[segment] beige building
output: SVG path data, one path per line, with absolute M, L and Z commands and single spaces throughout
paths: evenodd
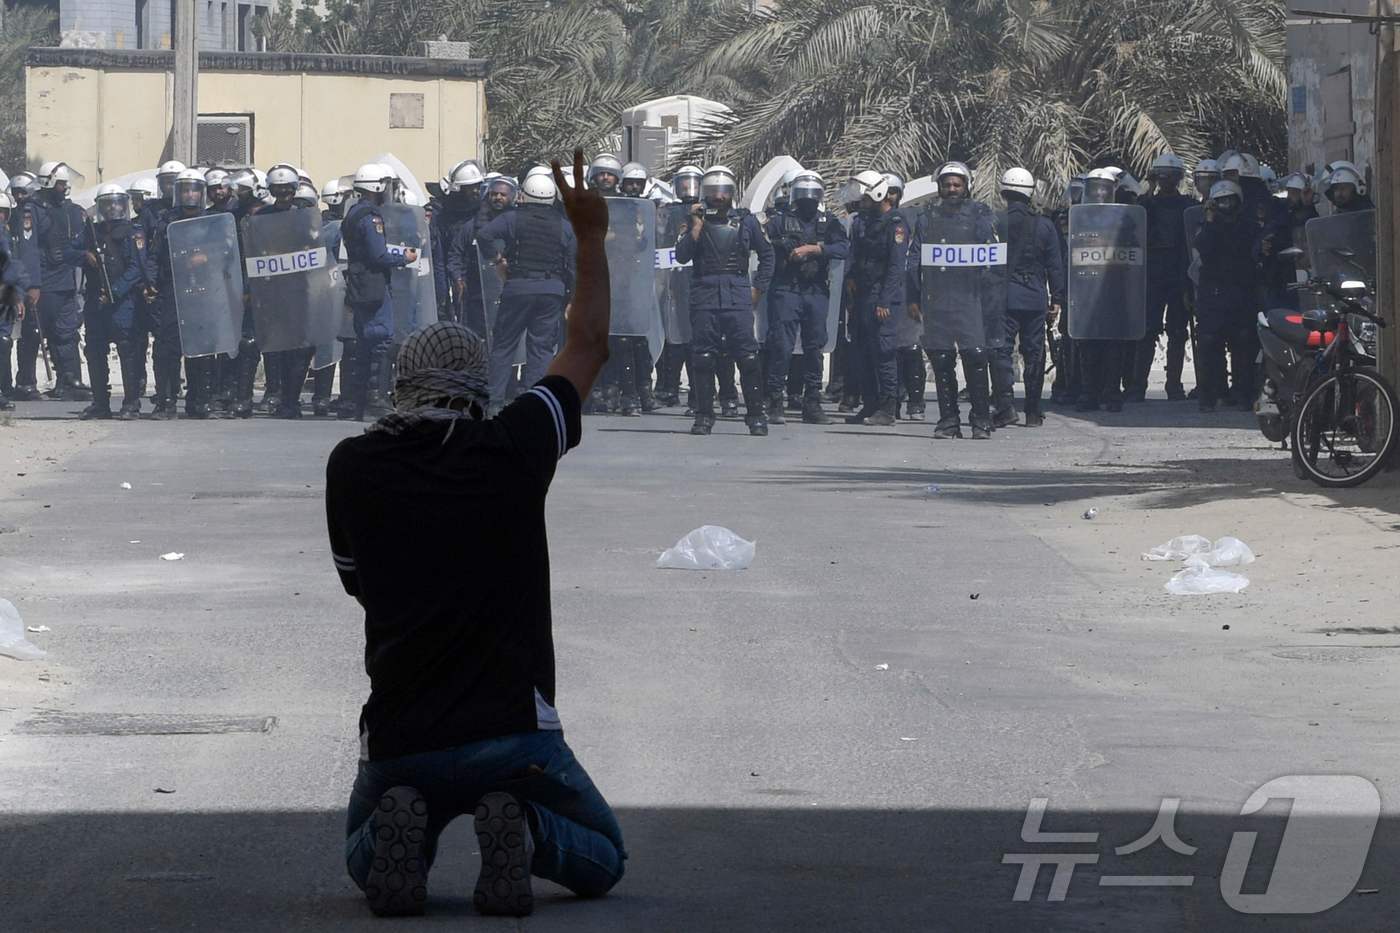
M 487 66 L 483 60 L 275 53 L 203 52 L 199 53 L 197 163 L 266 167 L 279 162 L 295 163 L 319 182 L 350 172 L 376 154 L 391 150 L 423 181 L 436 180 L 462 158 L 481 158 L 487 129 L 484 86 Z M 27 154 L 30 168 L 48 160 L 63 160 L 84 174 L 89 185 L 152 167 L 170 157 L 174 53 L 160 50 L 32 48 L 26 59 Z

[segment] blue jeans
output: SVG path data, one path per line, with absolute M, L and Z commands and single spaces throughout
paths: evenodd
M 583 897 L 602 896 L 622 878 L 626 854 L 615 815 L 557 730 L 507 735 L 451 748 L 376 761 L 361 761 L 348 806 L 346 856 L 349 875 L 363 890 L 370 870 L 375 846 L 370 822 L 381 796 L 393 786 L 408 785 L 422 793 L 428 805 L 428 829 L 424 855 L 431 867 L 440 834 L 456 816 L 474 813 L 479 798 L 492 791 L 508 791 L 526 804 L 527 817 L 535 847 L 531 874 L 556 882 Z

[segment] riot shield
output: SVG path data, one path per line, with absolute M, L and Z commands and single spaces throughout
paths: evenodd
M 219 213 L 175 221 L 167 227 L 166 235 L 173 275 L 173 299 L 178 320 L 182 353 L 186 358 L 221 354 L 236 355 L 241 335 L 243 312 L 243 283 L 236 223 L 232 213 Z
M 335 365 L 342 357 L 346 326 L 348 322 L 350 340 L 354 336 L 352 316 L 344 304 L 345 283 L 344 272 L 346 264 L 343 244 L 340 234 L 341 220 L 330 220 L 322 223 L 322 241 L 327 247 L 331 260 L 329 268 L 332 282 L 333 301 L 336 308 L 340 309 L 340 324 L 337 331 L 327 343 L 316 345 L 311 368 L 316 370 Z
M 844 260 L 837 260 L 828 263 L 828 285 L 829 293 L 827 323 L 827 341 L 823 348 L 823 352 L 829 353 L 834 350 L 838 335 L 842 297 L 845 284 L 845 268 L 846 264 Z M 922 343 L 921 331 L 914 339 L 914 343 Z M 800 352 L 800 340 L 796 352 Z
M 1375 228 L 1375 210 L 1346 213 L 1340 213 L 1308 220 L 1305 226 L 1307 245 L 1314 277 L 1334 285 L 1343 279 L 1362 279 L 1373 289 L 1376 284 L 1377 250 Z
M 1145 260 L 1146 212 L 1140 205 L 1107 204 L 1079 204 L 1071 207 L 1069 214 L 1069 271 L 1068 294 L 1070 336 L 1077 340 L 1140 340 L 1146 329 L 1146 264 Z
M 476 248 L 479 270 L 479 278 L 482 288 L 488 343 L 494 346 L 501 294 L 504 286 L 504 281 L 495 262 L 485 258 L 478 243 Z M 512 365 L 522 365 L 526 362 L 525 343 L 525 334 L 522 333 L 512 359 Z
M 662 347 L 659 309 L 655 287 L 656 209 L 653 202 L 640 198 L 610 197 L 605 199 L 609 210 L 609 229 L 604 242 L 608 262 L 612 304 L 610 335 L 647 337 L 653 362 L 659 357 Z
M 999 345 L 998 336 L 1004 334 L 1006 244 L 997 241 L 994 213 L 986 205 L 970 200 L 940 201 L 927 205 L 917 226 L 921 232 L 920 269 L 920 302 L 923 321 L 923 347 L 936 350 L 971 349 Z
M 341 326 L 343 295 L 337 300 L 331 271 L 335 265 L 323 243 L 320 213 L 312 208 L 253 214 L 245 220 L 244 243 L 244 263 L 258 344 L 262 352 L 269 353 L 312 347 L 331 347 Z
M 1204 223 L 1204 205 L 1198 204 L 1186 209 L 1183 213 L 1183 219 L 1185 227 L 1186 243 L 1190 259 L 1188 267 L 1188 278 L 1194 283 L 1199 284 L 1200 258 L 1194 247 L 1195 239 Z
M 392 270 L 390 281 L 390 299 L 394 314 L 394 344 L 401 344 L 409 334 L 437 320 L 437 306 L 433 274 L 429 226 L 423 208 L 402 204 L 387 204 L 382 207 L 385 240 L 390 252 L 401 255 L 411 248 L 419 251 L 414 263 Z
M 660 208 L 657 227 L 658 231 L 655 255 L 655 272 L 658 296 L 666 342 L 673 344 L 689 344 L 691 337 L 691 327 L 689 315 L 689 292 L 692 263 L 680 264 L 675 257 L 675 245 L 688 220 L 689 205 L 673 204 Z

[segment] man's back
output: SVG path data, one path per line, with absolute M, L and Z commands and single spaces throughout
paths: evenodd
M 360 600 L 366 611 L 366 667 L 373 689 L 361 717 L 362 758 L 377 759 L 448 747 L 511 733 L 560 728 L 554 708 L 554 672 L 544 500 L 558 457 L 580 439 L 579 399 L 568 379 L 549 377 L 490 421 L 427 422 L 396 433 L 374 431 L 340 442 L 327 466 L 327 508 L 334 560 L 346 589 Z

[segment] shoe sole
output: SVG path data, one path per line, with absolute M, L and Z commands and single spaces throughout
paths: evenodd
M 384 794 L 373 817 L 374 857 L 364 890 L 372 913 L 381 916 L 409 916 L 423 914 L 427 899 L 427 866 L 423 855 L 428 817 L 426 800 L 415 789 L 407 787 L 394 787 Z
M 491 916 L 527 916 L 533 911 L 530 856 L 527 846 L 529 832 L 523 805 L 511 795 L 497 792 L 488 794 L 480 800 L 475 811 L 474 824 L 481 855 L 481 869 L 472 900 L 479 914 Z

